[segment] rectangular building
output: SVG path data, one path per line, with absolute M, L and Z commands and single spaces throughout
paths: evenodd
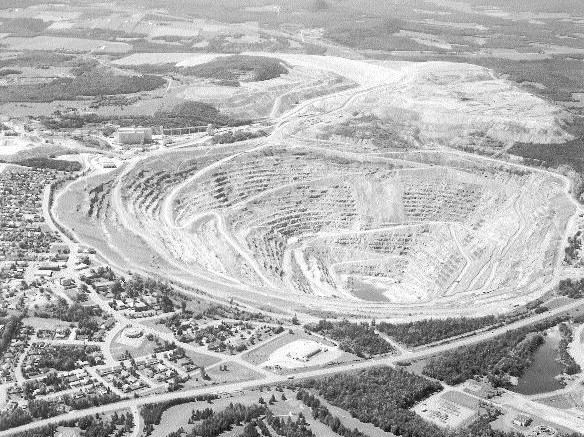
M 120 128 L 117 134 L 118 142 L 123 145 L 134 145 L 152 143 L 152 128 L 144 127 L 131 127 L 129 128 Z

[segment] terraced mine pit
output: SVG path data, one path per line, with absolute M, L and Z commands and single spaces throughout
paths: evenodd
M 225 146 L 218 145 L 156 151 L 145 157 L 132 158 L 120 169 L 76 182 L 56 201 L 55 214 L 81 238 L 94 244 L 105 257 L 121 266 L 172 278 L 221 297 L 234 297 L 275 308 L 322 314 L 328 312 L 361 317 L 473 315 L 500 313 L 539 297 L 554 285 L 559 274 L 560 254 L 568 225 L 577 208 L 570 196 L 568 180 L 556 174 L 461 152 L 468 145 L 495 150 L 531 135 L 551 143 L 566 139 L 556 108 L 496 78 L 485 69 L 438 63 L 433 71 L 428 65 L 404 64 L 387 66 L 347 60 L 340 64 L 328 58 L 320 67 L 327 71 L 336 69 L 359 87 L 305 101 L 277 119 L 273 133 L 266 138 Z M 290 54 L 285 62 L 300 62 Z

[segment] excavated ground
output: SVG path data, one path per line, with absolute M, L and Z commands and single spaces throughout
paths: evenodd
M 306 312 L 329 312 L 362 317 L 475 315 L 502 312 L 536 298 L 550 289 L 561 275 L 561 253 L 567 230 L 578 208 L 568 193 L 569 182 L 561 176 L 462 152 L 470 147 L 499 151 L 517 141 L 560 142 L 570 138 L 562 129 L 562 112 L 480 67 L 439 63 L 413 64 L 405 63 L 383 64 L 296 55 L 277 55 L 292 65 L 336 73 L 359 86 L 302 102 L 276 120 L 276 128 L 270 137 L 236 145 L 200 147 L 158 152 L 131 160 L 115 172 L 89 177 L 73 185 L 58 201 L 55 209 L 59 219 L 117 263 L 160 273 L 223 297 L 235 296 L 252 302 Z

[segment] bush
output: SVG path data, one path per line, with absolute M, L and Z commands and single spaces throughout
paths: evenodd
M 82 169 L 82 165 L 79 162 L 47 158 L 28 158 L 28 159 L 17 161 L 13 163 L 16 164 L 28 167 L 46 169 L 51 169 L 60 171 L 73 172 L 79 171 Z

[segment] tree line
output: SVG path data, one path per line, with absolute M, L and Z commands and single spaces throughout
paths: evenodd
M 396 341 L 412 347 L 423 345 L 456 336 L 489 326 L 497 324 L 500 321 L 495 316 L 489 315 L 489 316 L 474 318 L 463 318 L 429 319 L 397 324 L 382 322 L 375 325 L 379 331 L 385 333 Z
M 331 414 L 327 407 L 323 405 L 319 399 L 304 389 L 300 389 L 297 393 L 296 399 L 300 400 L 307 406 L 311 408 L 313 418 L 328 426 L 333 432 L 343 437 L 368 437 L 356 428 L 352 430 L 344 426 L 338 417 Z

